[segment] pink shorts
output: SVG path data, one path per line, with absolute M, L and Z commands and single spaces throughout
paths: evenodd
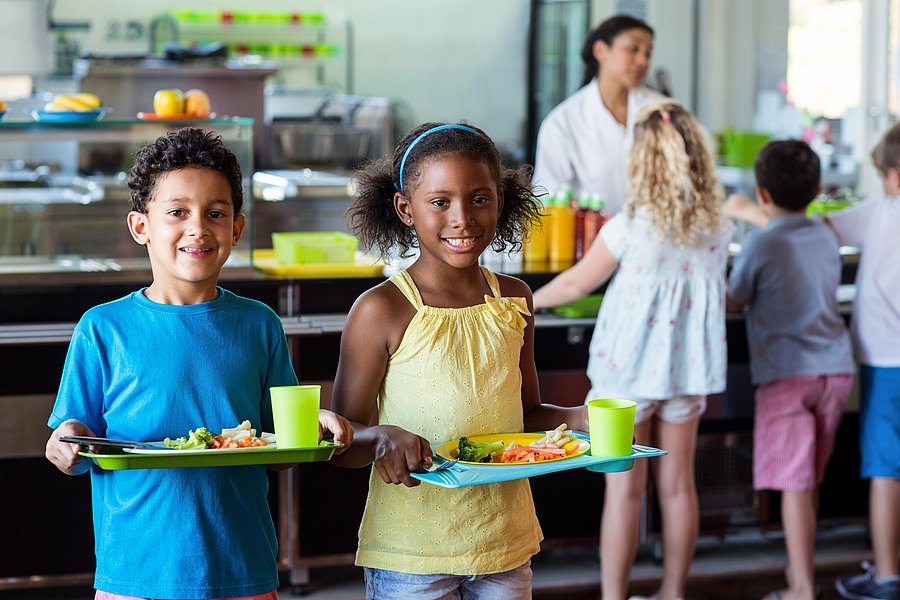
M 838 375 L 798 376 L 778 380 L 759 386 L 756 391 L 753 470 L 754 474 L 754 490 L 769 489 L 787 491 L 802 491 L 815 489 L 821 482 L 833 449 L 835 436 L 849 397 L 854 377 L 851 373 Z
M 154 600 L 149 598 L 142 598 L 130 596 L 109 593 L 97 590 L 95 596 L 95 600 Z M 250 596 L 235 597 L 216 599 L 214 600 L 278 600 L 278 596 L 277 591 L 274 591 Z

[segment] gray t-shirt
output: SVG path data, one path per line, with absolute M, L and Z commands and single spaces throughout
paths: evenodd
M 752 381 L 756 384 L 802 375 L 819 375 L 853 373 L 855 369 L 849 335 L 839 311 L 836 292 L 841 280 L 842 262 L 836 237 L 825 225 L 800 215 L 784 215 L 772 219 L 764 229 L 746 240 L 740 254 L 735 258 L 729 280 L 729 295 L 737 302 L 749 305 L 746 317 Z

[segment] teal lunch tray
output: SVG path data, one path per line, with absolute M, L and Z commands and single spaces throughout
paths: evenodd
M 446 470 L 427 473 L 411 473 L 412 477 L 430 484 L 446 488 L 455 488 L 514 480 L 579 468 L 586 468 L 591 471 L 600 472 L 617 472 L 628 471 L 633 467 L 634 459 L 657 457 L 667 454 L 665 450 L 634 444 L 630 456 L 622 457 L 603 458 L 591 456 L 590 452 L 569 459 L 516 465 L 478 465 L 458 463 Z M 590 436 L 581 432 L 573 432 L 574 436 L 588 441 Z

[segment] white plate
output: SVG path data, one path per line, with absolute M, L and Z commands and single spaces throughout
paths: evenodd
M 162 454 L 175 455 L 185 455 L 215 453 L 233 451 L 265 451 L 277 449 L 275 443 L 263 446 L 232 448 L 202 448 L 180 449 L 166 448 L 164 441 L 158 441 L 154 442 L 146 442 L 155 448 L 124 448 L 124 451 L 133 454 L 143 454 L 158 455 Z

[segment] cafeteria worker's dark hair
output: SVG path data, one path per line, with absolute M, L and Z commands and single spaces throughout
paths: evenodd
M 205 168 L 220 172 L 229 183 L 235 216 L 241 213 L 243 201 L 242 174 L 239 162 L 233 153 L 215 133 L 192 127 L 186 127 L 177 131 L 168 133 L 143 147 L 136 153 L 128 184 L 131 191 L 132 211 L 147 213 L 147 203 L 152 200 L 152 195 L 161 176 L 170 171 L 184 169 Z
M 593 48 L 597 41 L 603 41 L 607 46 L 611 47 L 615 38 L 624 31 L 632 29 L 642 29 L 654 37 L 654 30 L 643 20 L 627 15 L 616 15 L 603 21 L 589 33 L 582 47 L 581 56 L 585 66 L 582 86 L 586 85 L 598 74 L 600 65 L 594 57 Z

